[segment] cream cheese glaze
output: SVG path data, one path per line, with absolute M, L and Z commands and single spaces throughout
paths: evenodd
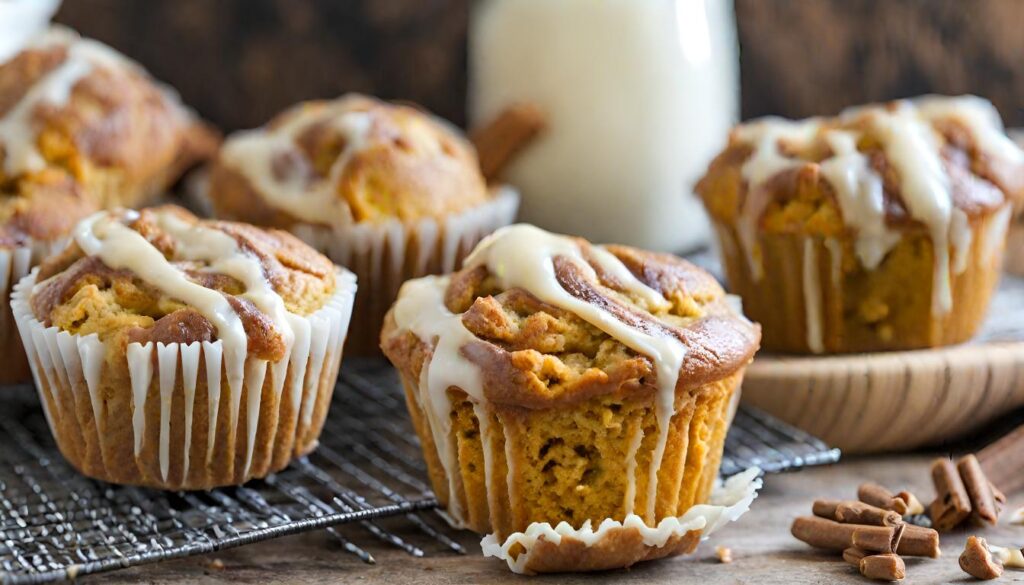
M 765 196 L 751 196 L 779 173 L 813 163 L 785 151 L 800 151 L 818 139 L 824 140 L 832 153 L 818 164 L 822 177 L 832 186 L 844 222 L 854 233 L 854 254 L 865 269 L 876 269 L 903 235 L 887 224 L 883 180 L 856 146 L 864 131 L 855 128 L 860 123 L 880 142 L 886 160 L 899 178 L 900 195 L 910 217 L 926 226 L 935 251 L 932 312 L 942 316 L 952 309 L 951 275 L 965 272 L 971 247 L 976 237 L 965 212 L 955 207 L 949 175 L 940 153 L 942 142 L 933 124 L 941 120 L 955 120 L 968 130 L 975 147 L 983 154 L 1013 162 L 1024 160 L 1024 154 L 1005 134 L 997 112 L 986 100 L 972 96 L 951 97 L 928 96 L 894 103 L 893 107 L 871 106 L 852 108 L 839 115 L 839 128 L 816 118 L 798 122 L 774 118 L 760 119 L 736 128 L 735 137 L 753 149 L 741 170 L 748 191 L 737 222 L 737 238 L 755 281 L 763 276 L 757 241 L 758 223 L 771 200 Z M 821 338 L 821 286 L 808 280 L 819 278 L 817 267 L 805 267 L 802 274 L 806 305 L 808 345 L 814 353 L 825 350 Z M 804 247 L 804 262 L 819 263 L 813 240 Z M 830 249 L 834 277 L 842 255 L 833 242 Z M 985 243 L 992 238 L 983 233 Z
M 7 175 L 15 175 L 26 172 L 36 172 L 45 168 L 45 162 L 38 150 L 36 128 L 33 122 L 33 115 L 37 108 L 43 105 L 59 107 L 66 105 L 76 84 L 97 68 L 138 67 L 112 49 L 96 41 L 83 38 L 69 29 L 54 26 L 27 46 L 26 50 L 42 50 L 58 47 L 66 48 L 66 56 L 63 62 L 38 80 L 17 103 L 10 107 L 0 118 L 0 143 L 5 149 L 4 170 Z
M 546 303 L 573 313 L 638 353 L 648 356 L 654 363 L 657 374 L 656 416 L 659 436 L 650 463 L 646 517 L 654 521 L 658 471 L 665 451 L 670 421 L 674 413 L 675 391 L 686 350 L 682 342 L 672 336 L 647 333 L 624 323 L 611 313 L 577 298 L 564 289 L 557 279 L 554 263 L 556 257 L 571 261 L 596 283 L 597 277 L 578 241 L 546 232 L 532 226 L 520 224 L 500 229 L 483 241 L 466 260 L 465 268 L 486 267 L 504 289 L 522 288 Z M 449 512 L 456 524 L 464 521 L 457 496 L 455 447 L 450 440 L 450 402 L 447 391 L 451 386 L 461 388 L 476 405 L 485 403 L 482 375 L 478 367 L 463 356 L 460 349 L 477 338 L 462 324 L 461 316 L 446 309 L 444 299 L 449 277 L 430 277 L 406 282 L 393 309 L 396 325 L 412 332 L 424 342 L 436 344 L 433 353 L 421 372 L 419 400 L 429 420 L 438 455 L 449 478 Z M 642 283 L 610 252 L 596 246 L 591 249 L 589 259 L 652 312 L 668 308 L 668 302 L 661 294 Z M 635 460 L 626 464 L 634 471 L 629 478 L 628 495 L 635 492 Z M 488 455 L 485 459 L 485 473 L 491 473 Z M 627 501 L 627 509 L 632 514 L 632 501 Z M 487 424 L 483 415 L 480 429 Z M 637 448 L 642 436 L 634 439 Z M 486 408 L 477 412 L 486 414 Z

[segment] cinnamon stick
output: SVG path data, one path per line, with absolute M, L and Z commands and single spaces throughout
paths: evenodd
M 951 531 L 970 515 L 972 510 L 970 499 L 963 482 L 957 469 L 949 459 L 939 458 L 932 464 L 931 472 L 937 495 L 930 507 L 931 518 L 934 528 L 941 532 Z
M 791 535 L 813 547 L 827 550 L 842 551 L 854 546 L 854 532 L 861 531 L 860 542 L 881 542 L 887 539 L 891 542 L 895 532 L 895 527 L 869 526 L 839 523 L 828 519 L 813 516 L 806 516 L 795 519 L 791 527 Z M 896 547 L 896 554 L 908 556 L 920 556 L 938 558 L 941 553 L 938 533 L 932 529 L 904 524 L 902 533 Z
M 973 536 L 969 536 L 965 548 L 959 559 L 959 564 L 964 571 L 977 579 L 986 580 L 996 579 L 1003 574 L 1003 566 L 994 561 L 984 539 Z
M 970 516 L 973 521 L 978 524 L 986 523 L 992 525 L 997 524 L 999 511 L 991 485 L 974 454 L 968 454 L 957 461 L 957 469 L 962 480 L 970 501 L 971 509 Z
M 860 559 L 859 570 L 864 577 L 875 580 L 892 581 L 898 581 L 904 579 L 906 575 L 905 564 L 901 557 L 892 553 L 868 556 Z
M 861 559 L 870 554 L 866 551 L 855 547 L 850 547 L 843 550 L 843 560 L 849 564 L 859 567 Z
M 477 151 L 481 171 L 488 183 L 497 181 L 510 162 L 538 136 L 546 127 L 546 118 L 539 108 L 532 104 L 521 103 L 512 105 L 503 111 L 491 122 L 471 132 L 471 140 Z
M 904 525 L 904 530 L 896 551 L 899 555 L 938 558 L 941 554 L 940 541 L 939 534 L 936 530 L 914 525 L 909 523 Z
M 842 523 L 871 525 L 878 526 L 897 526 L 903 523 L 901 515 L 891 510 L 886 510 L 861 502 L 855 501 L 853 502 L 840 502 L 835 511 L 835 520 Z
M 977 457 L 984 472 L 997 488 L 1004 492 L 1011 493 L 1024 488 L 1024 473 L 1020 473 L 1024 466 L 1024 424 L 1013 431 L 977 452 Z
M 889 510 L 894 511 L 901 516 L 907 513 L 907 503 L 884 487 L 875 483 L 864 483 L 858 489 L 858 499 L 863 502 L 885 510 Z
M 852 541 L 853 547 L 874 553 L 896 553 L 904 531 L 905 525 L 895 527 L 863 526 L 856 528 L 852 534 Z

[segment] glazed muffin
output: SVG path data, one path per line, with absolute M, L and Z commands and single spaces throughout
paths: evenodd
M 712 163 L 697 189 L 715 225 L 730 287 L 742 296 L 749 315 L 763 325 L 765 349 L 795 353 L 860 352 L 925 348 L 961 342 L 971 338 L 982 320 L 999 277 L 1007 229 L 1013 205 L 1024 197 L 1024 155 L 1005 135 L 997 113 L 988 102 L 972 96 L 954 98 L 931 96 L 850 110 L 835 118 L 794 122 L 772 118 L 745 123 L 734 130 L 727 147 Z
M 653 527 L 708 501 L 718 469 L 732 404 L 744 370 L 758 346 L 759 329 L 736 311 L 711 276 L 679 258 L 618 246 L 599 247 L 522 224 L 503 228 L 483 241 L 456 274 L 415 279 L 404 285 L 381 333 L 382 349 L 400 373 L 414 425 L 420 437 L 434 490 L 455 523 L 481 533 L 494 532 L 491 545 L 504 541 L 511 565 L 527 571 L 600 569 L 692 550 L 700 533 L 685 530 L 653 547 L 638 536 L 637 526 Z M 560 522 L 582 531 L 609 518 L 630 533 L 618 546 L 583 547 L 586 560 L 567 549 L 548 551 L 546 560 L 522 561 L 522 536 Z
M 83 474 L 103 481 L 168 489 L 207 489 L 266 476 L 315 447 L 333 391 L 355 290 L 354 277 L 286 232 L 221 221 L 201 220 L 180 208 L 170 206 L 143 210 L 98 212 L 79 223 L 66 250 L 48 259 L 15 287 L 12 305 L 47 418 L 63 456 Z
M 376 353 L 378 335 L 384 315 L 403 281 L 417 276 L 454 271 L 473 245 L 495 228 L 512 221 L 518 202 L 514 194 L 488 190 L 472 146 L 448 124 L 409 106 L 391 104 L 356 94 L 335 100 L 302 103 L 276 117 L 266 127 L 229 136 L 211 170 L 207 196 L 216 216 L 289 230 L 356 273 L 364 291 L 356 300 L 353 349 L 360 353 Z
M 0 290 L 6 299 L 10 287 L 47 254 L 63 246 L 73 224 L 100 208 L 119 205 L 138 206 L 161 194 L 184 170 L 216 149 L 216 138 L 164 88 L 157 85 L 139 66 L 100 43 L 80 37 L 67 29 L 53 28 L 0 66 L 0 276 Z M 0 384 L 27 379 L 29 374 L 5 300 L 0 325 L 0 352 L 9 358 L 0 374 Z

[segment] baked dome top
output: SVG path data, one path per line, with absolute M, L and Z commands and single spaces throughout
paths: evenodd
M 440 219 L 478 205 L 490 199 L 473 147 L 450 125 L 415 108 L 353 94 L 335 100 L 303 102 L 278 115 L 263 128 L 236 133 L 227 139 L 213 168 L 209 192 L 219 215 L 284 228 L 298 222 L 342 227 L 353 222 L 414 221 L 425 218 Z
M 152 188 L 156 182 L 169 180 L 215 149 L 217 137 L 190 113 L 170 90 L 156 82 L 137 64 L 99 42 L 83 38 L 66 28 L 53 27 L 9 60 L 0 64 L 0 245 L 17 245 L 28 237 L 50 239 L 67 233 L 77 220 L 106 204 L 88 189 L 95 185 L 98 191 L 112 183 L 123 189 Z
M 34 316 L 46 325 L 81 335 L 97 334 L 102 341 L 124 344 L 135 342 L 191 343 L 223 340 L 242 354 L 272 361 L 283 359 L 289 350 L 295 318 L 312 314 L 326 304 L 338 284 L 333 263 L 284 231 L 259 229 L 245 224 L 201 219 L 174 205 L 136 211 L 120 210 L 96 213 L 77 225 L 68 249 L 42 263 L 30 301 Z
M 480 374 L 453 384 L 482 400 L 534 408 L 566 404 L 626 388 L 643 393 L 665 390 L 670 411 L 675 389 L 690 389 L 728 376 L 749 362 L 758 347 L 759 329 L 739 313 L 710 274 L 677 257 L 620 246 L 594 246 L 582 239 L 553 235 L 526 224 L 501 229 L 480 244 L 461 271 L 449 276 L 423 278 L 406 283 L 390 313 L 381 338 L 384 351 L 395 363 L 421 362 L 432 358 L 431 372 L 459 372 L 466 368 Z

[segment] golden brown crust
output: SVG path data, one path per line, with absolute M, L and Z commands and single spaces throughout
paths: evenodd
M 485 395 L 492 403 L 536 409 L 568 405 L 608 393 L 626 393 L 638 396 L 654 395 L 657 375 L 653 360 L 635 352 L 577 316 L 547 304 L 522 289 L 500 290 L 484 267 L 465 269 L 451 276 L 446 295 L 447 309 L 462 316 L 463 325 L 478 338 L 462 348 L 463 355 L 482 369 Z M 555 260 L 556 275 L 562 287 L 575 297 L 600 307 L 626 324 L 649 333 L 677 337 L 687 349 L 676 392 L 691 390 L 735 374 L 753 358 L 760 338 L 760 328 L 731 310 L 720 287 L 709 274 L 680 258 L 611 245 L 607 249 L 627 266 L 640 281 L 660 292 L 672 303 L 668 312 L 651 313 L 593 264 L 600 282 L 593 282 L 574 262 L 557 256 Z M 382 348 L 393 364 L 418 371 L 431 346 L 411 332 L 398 329 L 392 314 L 387 317 L 382 335 Z M 585 254 L 589 245 L 581 241 Z
M 47 240 L 66 234 L 70 225 L 99 208 L 121 205 L 134 207 L 145 204 L 168 188 L 185 170 L 214 153 L 219 139 L 215 131 L 200 122 L 136 66 L 127 62 L 97 65 L 73 85 L 66 104 L 38 103 L 30 114 L 36 148 L 45 163 L 41 170 L 19 170 L 11 175 L 5 170 L 6 150 L 0 143 L 0 244 L 11 245 L 28 237 Z M 0 66 L 0 117 L 7 115 L 48 75 L 67 61 L 69 49 L 68 44 L 59 43 L 28 48 Z
M 83 334 L 98 333 L 102 340 L 115 339 L 123 345 L 133 342 L 187 343 L 216 340 L 215 330 L 208 320 L 196 311 L 163 293 L 156 284 L 146 282 L 130 271 L 109 268 L 98 258 L 84 255 L 78 245 L 72 244 L 64 252 L 49 259 L 40 267 L 39 284 L 31 299 L 33 313 L 42 322 L 70 332 Z M 300 315 L 308 315 L 320 308 L 335 290 L 334 268 L 331 262 L 288 233 L 228 222 L 199 219 L 181 208 L 165 206 L 143 210 L 127 225 L 142 235 L 172 263 L 182 269 L 193 282 L 223 293 L 241 318 L 249 341 L 248 351 L 261 359 L 274 360 L 283 358 L 287 350 L 286 343 L 269 318 L 249 301 L 239 296 L 244 291 L 241 283 L 226 275 L 208 271 L 202 263 L 184 260 L 178 253 L 179 242 L 158 224 L 159 214 L 176 214 L 187 222 L 224 232 L 236 240 L 241 248 L 257 258 L 274 290 L 281 296 L 288 310 Z
M 700 540 L 701 530 L 694 530 L 680 536 L 674 535 L 661 547 L 644 545 L 642 534 L 636 528 L 620 527 L 608 531 L 605 537 L 590 546 L 575 537 L 564 536 L 558 544 L 542 539 L 535 544 L 523 571 L 529 574 L 537 573 L 588 572 L 630 567 L 639 562 L 689 554 L 695 550 Z
M 344 171 L 333 188 L 337 197 L 345 202 L 355 222 L 379 222 L 394 218 L 407 222 L 426 218 L 441 219 L 487 202 L 490 197 L 472 145 L 448 125 L 417 109 L 357 95 L 349 95 L 336 100 L 304 102 L 278 115 L 267 124 L 265 131 L 273 133 L 301 118 L 308 120 L 294 137 L 294 148 L 274 158 L 272 171 L 275 176 L 300 176 L 310 183 L 327 179 L 332 168 L 349 146 L 337 123 L 340 117 L 352 112 L 366 113 L 372 121 L 363 143 L 349 155 Z M 212 166 L 209 194 L 219 216 L 264 225 L 286 228 L 304 221 L 275 206 L 270 198 L 227 158 L 223 151 Z

